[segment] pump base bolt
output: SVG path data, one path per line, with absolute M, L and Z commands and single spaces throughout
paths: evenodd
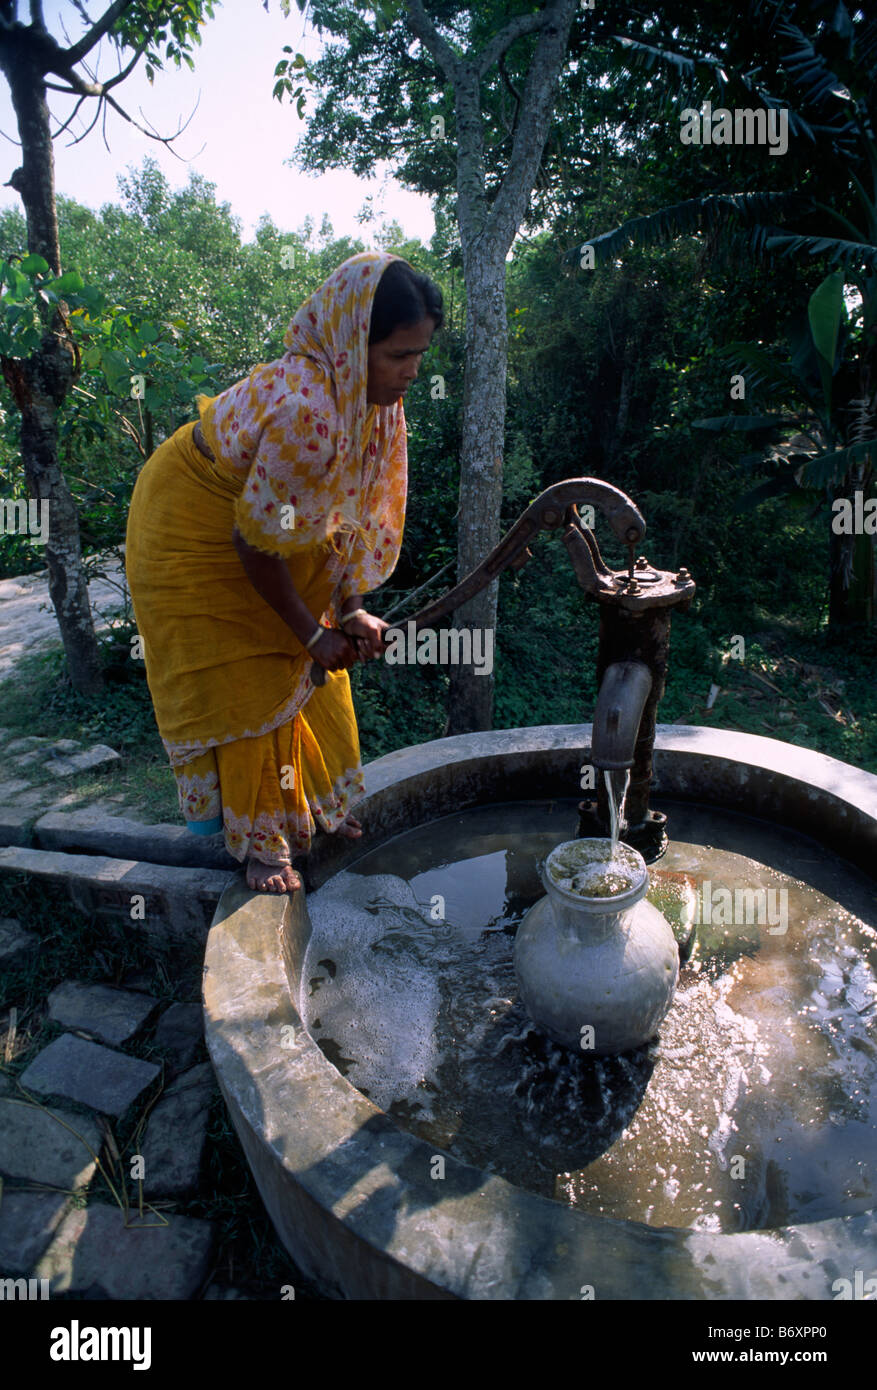
M 666 814 L 650 809 L 643 820 L 635 825 L 626 827 L 620 837 L 621 841 L 636 849 L 649 864 L 665 855 L 669 842 L 666 830 L 667 819 Z M 608 838 L 611 828 L 604 824 L 598 814 L 596 800 L 587 800 L 579 803 L 579 815 L 578 838 Z

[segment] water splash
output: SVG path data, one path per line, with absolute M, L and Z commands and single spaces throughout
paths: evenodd
M 851 911 L 873 920 L 873 884 L 863 884 L 843 907 L 797 877 L 805 860 L 850 895 L 858 872 L 791 836 L 753 821 L 736 849 L 754 849 L 765 861 L 712 847 L 740 833 L 740 821 L 698 808 L 675 807 L 676 838 L 663 861 L 673 876 L 736 886 L 782 882 L 788 887 L 791 930 L 781 938 L 746 924 L 700 924 L 697 954 L 687 966 L 658 1042 L 621 1057 L 598 1058 L 557 1047 L 534 1028 L 518 999 L 512 957 L 515 925 L 540 892 L 537 864 L 575 826 L 575 806 L 562 819 L 529 805 L 479 808 L 415 830 L 380 848 L 307 898 L 313 930 L 304 964 L 303 1020 L 331 1063 L 397 1121 L 437 1148 L 581 1211 L 660 1226 L 737 1231 L 862 1213 L 873 1208 L 877 1171 L 877 932 Z M 447 914 L 437 922 L 424 904 L 440 894 Z M 770 867 L 775 854 L 790 876 Z M 683 838 L 688 824 L 703 842 Z

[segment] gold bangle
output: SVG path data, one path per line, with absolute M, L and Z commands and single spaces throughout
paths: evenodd
M 359 608 L 341 616 L 339 621 L 342 626 L 348 621 L 354 618 L 360 617 L 371 616 L 364 608 Z
M 329 630 L 320 624 L 318 624 L 310 639 L 305 644 L 305 650 L 310 650 L 325 632 Z

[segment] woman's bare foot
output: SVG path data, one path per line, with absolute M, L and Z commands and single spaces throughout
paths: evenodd
M 362 834 L 362 827 L 360 822 L 352 814 L 348 814 L 344 821 L 338 827 L 336 833 L 346 838 L 359 838 Z
M 248 886 L 255 891 L 278 894 L 294 892 L 302 887 L 300 875 L 288 865 L 270 865 L 249 857 L 246 872 Z

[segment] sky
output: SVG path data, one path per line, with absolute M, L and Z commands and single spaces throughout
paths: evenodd
M 167 136 L 196 108 L 191 122 L 173 147 L 184 162 L 159 143 L 143 136 L 113 111 L 107 117 L 108 152 L 98 126 L 79 144 L 69 147 L 72 132 L 80 133 L 94 116 L 95 101 L 84 102 L 74 127 L 55 141 L 56 191 L 96 210 L 104 203 L 120 201 L 115 176 L 131 165 L 138 167 L 147 153 L 156 159 L 174 189 L 186 185 L 191 168 L 216 185 L 218 202 L 227 202 L 243 223 L 244 238 L 250 238 L 261 215 L 267 211 L 282 231 L 294 231 L 309 214 L 318 230 L 326 212 L 337 235 L 351 234 L 370 245 L 373 231 L 383 219 L 398 221 L 406 234 L 428 242 L 435 229 L 429 199 L 401 189 L 393 182 L 389 166 L 378 166 L 376 179 L 361 180 L 345 169 L 307 176 L 284 164 L 306 129 L 291 103 L 273 99 L 274 68 L 287 44 L 310 60 L 317 59 L 324 42 L 292 3 L 289 19 L 282 18 L 279 0 L 270 0 L 267 14 L 260 0 L 226 0 L 202 29 L 202 45 L 194 50 L 195 71 L 167 66 L 149 86 L 142 61 L 113 93 L 131 116 Z M 74 42 L 85 28 L 70 0 L 45 0 L 46 27 L 66 47 L 63 25 Z M 104 81 L 116 72 L 115 50 L 105 41 L 86 61 Z M 18 135 L 6 81 L 0 81 L 0 130 L 7 136 Z M 16 147 L 0 137 L 0 185 L 4 185 L 19 162 Z M 75 102 L 59 93 L 50 93 L 50 108 L 60 123 L 68 119 Z M 360 225 L 355 215 L 371 195 L 378 222 Z M 0 186 L 0 207 L 22 205 L 14 190 Z M 86 0 L 92 20 L 102 14 L 110 0 Z

